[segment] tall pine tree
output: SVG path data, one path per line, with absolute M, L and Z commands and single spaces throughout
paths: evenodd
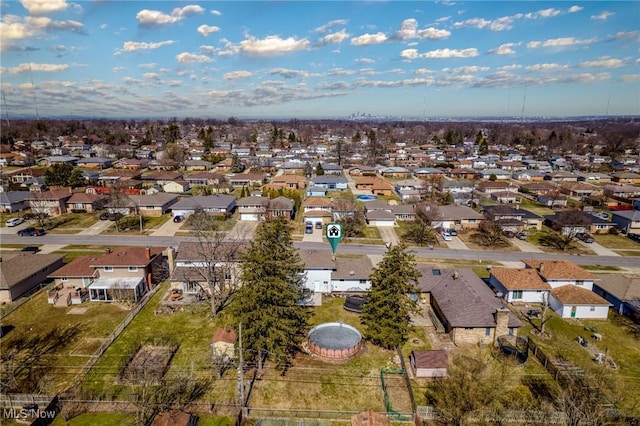
M 242 344 L 246 351 L 246 359 L 258 361 L 258 370 L 262 370 L 262 359 L 267 358 L 276 362 L 277 367 L 285 369 L 296 353 L 305 337 L 309 315 L 308 310 L 298 303 L 307 295 L 304 286 L 304 266 L 293 244 L 289 224 L 280 218 L 261 223 L 257 230 L 255 239 L 242 257 L 242 270 L 241 274 L 242 286 L 236 294 L 230 308 L 231 314 L 242 324 L 243 336 Z
M 367 303 L 363 306 L 362 321 L 365 327 L 365 337 L 373 343 L 387 349 L 392 349 L 406 342 L 410 330 L 409 317 L 410 313 L 415 310 L 415 304 L 408 295 L 417 293 L 416 285 L 421 273 L 416 269 L 415 256 L 408 252 L 405 245 L 396 245 L 389 248 L 381 262 L 374 268 L 370 277 L 371 281 L 371 288 Z

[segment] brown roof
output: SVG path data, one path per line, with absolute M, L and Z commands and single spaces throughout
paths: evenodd
M 527 267 L 539 270 L 540 275 L 546 280 L 559 280 L 563 279 L 576 280 L 592 280 L 596 279 L 596 276 L 590 272 L 585 270 L 576 264 L 568 260 L 532 259 L 524 259 L 523 262 Z
M 219 327 L 215 332 L 212 338 L 211 342 L 214 343 L 222 342 L 231 344 L 235 344 L 237 337 L 237 333 L 233 328 L 229 327 Z
M 80 256 L 74 259 L 57 270 L 53 273 L 47 276 L 53 278 L 64 277 L 89 277 L 94 275 L 95 269 L 91 266 L 97 257 L 94 255 L 88 255 L 86 256 Z
M 321 197 L 309 197 L 308 199 L 304 201 L 303 206 L 308 207 L 318 207 L 331 206 L 332 204 L 331 200 L 329 198 Z
M 551 291 L 551 295 L 560 302 L 565 305 L 611 305 L 610 303 L 590 290 L 573 285 L 565 285 L 556 288 Z
M 71 197 L 66 201 L 70 204 L 77 203 L 93 203 L 99 200 L 105 199 L 107 198 L 103 195 L 87 193 L 73 193 Z
M 186 426 L 190 424 L 191 414 L 180 411 L 173 410 L 171 411 L 158 413 L 154 418 L 150 425 L 151 426 Z
M 298 175 L 288 174 L 283 174 L 285 175 L 276 176 L 272 178 L 272 183 L 284 182 L 285 183 L 291 183 L 306 182 L 306 178 L 302 176 Z
M 332 255 L 330 249 L 299 249 L 298 252 L 302 261 L 305 265 L 305 269 L 328 269 L 335 270 L 336 266 L 336 262 L 332 259 Z
M 447 368 L 448 364 L 448 352 L 444 350 L 414 350 L 412 352 L 415 363 L 416 368 Z
M 519 269 L 496 267 L 491 268 L 491 274 L 508 290 L 549 290 L 551 289 L 550 285 L 541 278 L 535 269 Z
M 93 258 L 91 266 L 139 266 L 143 267 L 149 264 L 156 256 L 160 255 L 164 249 L 160 247 L 137 247 L 132 246 L 128 247 L 120 247 L 111 252 L 98 257 Z M 145 253 L 149 249 L 149 256 Z
M 49 201 L 54 200 L 61 200 L 69 198 L 74 194 L 68 189 L 60 189 L 58 190 L 52 190 L 38 193 L 34 193 L 30 199 L 37 201 L 45 200 Z
M 332 279 L 369 279 L 373 267 L 371 261 L 366 255 L 362 257 L 354 258 L 336 258 L 336 269 L 332 274 Z

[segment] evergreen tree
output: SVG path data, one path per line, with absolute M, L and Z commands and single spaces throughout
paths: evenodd
M 402 245 L 390 246 L 382 260 L 373 271 L 370 278 L 372 284 L 367 303 L 363 306 L 362 321 L 365 327 L 365 337 L 373 343 L 387 349 L 392 349 L 407 341 L 410 327 L 409 315 L 415 308 L 415 304 L 408 295 L 417 293 L 416 285 L 421 273 L 416 269 L 416 263 L 414 255 L 406 251 L 406 247 Z
M 234 173 L 239 173 L 243 171 L 244 170 L 244 166 L 241 162 L 239 158 L 237 153 L 232 154 L 232 158 L 231 171 Z
M 310 163 L 307 161 L 304 166 L 304 176 L 307 177 L 311 177 L 313 173 L 313 169 Z
M 324 175 L 324 170 L 321 164 L 322 163 L 318 163 L 316 167 L 316 174 L 317 176 L 321 176 Z
M 45 173 L 45 183 L 49 186 L 57 186 L 62 187 L 71 186 L 72 188 L 83 186 L 85 182 L 80 169 L 76 168 L 70 164 L 58 163 L 60 164 L 54 164 L 47 169 Z
M 243 336 L 243 347 L 246 351 L 247 360 L 256 360 L 261 371 L 263 357 L 275 361 L 278 368 L 285 369 L 298 350 L 306 334 L 308 315 L 307 309 L 298 303 L 307 295 L 303 286 L 304 266 L 293 244 L 288 223 L 281 218 L 260 223 L 255 238 L 242 257 L 241 276 L 242 286 L 236 294 L 230 308 L 231 314 L 242 324 Z

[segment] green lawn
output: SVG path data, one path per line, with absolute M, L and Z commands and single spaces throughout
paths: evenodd
M 52 426 L 91 426 L 95 425 L 108 426 L 133 425 L 135 424 L 135 420 L 133 416 L 125 413 L 83 413 L 67 421 L 65 421 L 62 415 L 58 415 L 52 424 Z
M 622 235 L 599 234 L 595 234 L 593 237 L 597 243 L 605 247 L 618 250 L 619 249 L 636 249 L 640 250 L 640 244 Z
M 545 252 L 550 253 L 562 253 L 571 254 L 590 255 L 594 255 L 595 253 L 581 245 L 577 239 L 571 242 L 569 246 L 566 251 L 561 250 L 555 247 L 543 244 L 544 239 L 553 232 L 548 227 L 543 227 L 541 231 L 535 232 L 537 233 L 528 236 L 528 241 L 531 243 L 536 245 Z
M 615 250 L 615 252 L 622 256 L 640 256 L 640 250 Z
M 98 213 L 69 213 L 64 215 L 58 216 L 50 219 L 48 223 L 49 233 L 72 233 L 71 231 L 77 232 L 90 227 L 98 221 Z
M 3 337 L 0 349 L 5 354 L 18 344 L 31 343 L 22 353 L 43 356 L 42 361 L 35 361 L 32 370 L 43 367 L 43 371 L 37 374 L 35 379 L 25 377 L 26 383 L 22 383 L 21 388 L 33 386 L 45 387 L 47 392 L 57 392 L 64 389 L 87 360 L 90 353 L 98 347 L 102 340 L 107 337 L 126 315 L 127 311 L 118 305 L 89 302 L 64 308 L 55 307 L 47 303 L 47 292 L 43 291 L 32 299 L 22 305 L 2 319 L 2 325 L 14 327 Z M 81 314 L 68 314 L 72 308 L 84 308 L 88 310 Z M 51 351 L 44 356 L 41 352 L 43 347 L 51 347 Z M 43 338 L 50 332 L 49 339 Z M 24 378 L 19 378 L 19 382 Z

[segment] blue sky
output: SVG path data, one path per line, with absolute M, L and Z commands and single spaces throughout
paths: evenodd
M 1 2 L 0 43 L 1 53 L 2 117 L 42 117 L 65 116 L 120 117 L 309 118 L 344 117 L 357 112 L 380 116 L 411 117 L 519 116 L 528 116 L 640 115 L 640 2 L 634 1 L 494 1 L 383 2 L 195 1 L 114 1 L 22 0 Z

